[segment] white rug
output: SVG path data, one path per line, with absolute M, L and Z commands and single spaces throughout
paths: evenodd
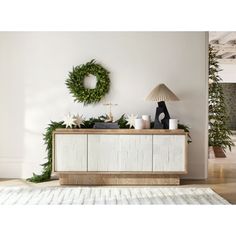
M 47 187 L 39 188 L 17 187 L 0 187 L 0 205 L 12 205 L 16 204 L 33 205 L 37 205 L 46 204 L 50 205 L 55 204 L 81 204 L 79 205 L 88 204 L 102 204 L 106 205 L 113 204 L 137 204 L 141 205 L 148 204 L 218 204 L 230 204 L 225 200 L 209 188 L 193 188 L 171 187 Z

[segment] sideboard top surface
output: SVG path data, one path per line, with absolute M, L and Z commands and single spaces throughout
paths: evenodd
M 63 129 L 55 129 L 57 130 L 53 132 L 56 133 L 63 133 L 68 134 L 66 133 L 73 134 L 131 134 L 129 135 L 136 134 L 141 134 L 160 135 L 186 135 L 187 133 L 182 129 L 173 130 L 163 129 L 143 129 L 139 130 L 133 129 L 92 129 L 94 128 L 88 129 L 76 129 L 67 128 Z

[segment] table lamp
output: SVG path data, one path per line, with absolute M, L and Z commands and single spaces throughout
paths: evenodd
M 168 129 L 169 127 L 169 121 L 170 117 L 169 113 L 165 104 L 166 101 L 177 101 L 180 99 L 164 84 L 159 84 L 153 89 L 147 97 L 146 100 L 150 101 L 154 101 L 158 102 L 158 107 L 156 108 L 156 112 L 154 124 L 154 128 L 157 129 Z M 163 112 L 164 113 L 164 117 L 160 122 L 159 117 Z

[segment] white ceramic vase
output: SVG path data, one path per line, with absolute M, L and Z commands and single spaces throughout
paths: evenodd
M 142 118 L 136 118 L 135 121 L 135 129 L 143 129 L 144 127 L 144 123 Z

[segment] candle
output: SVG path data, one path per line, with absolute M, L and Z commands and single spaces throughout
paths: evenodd
M 172 130 L 178 129 L 178 120 L 176 119 L 169 119 L 169 129 Z
M 144 123 L 144 127 L 142 128 L 146 129 L 150 129 L 151 120 L 151 116 L 149 115 L 142 115 L 143 123 Z
M 143 129 L 144 127 L 144 123 L 142 118 L 136 118 L 135 121 L 135 129 Z

